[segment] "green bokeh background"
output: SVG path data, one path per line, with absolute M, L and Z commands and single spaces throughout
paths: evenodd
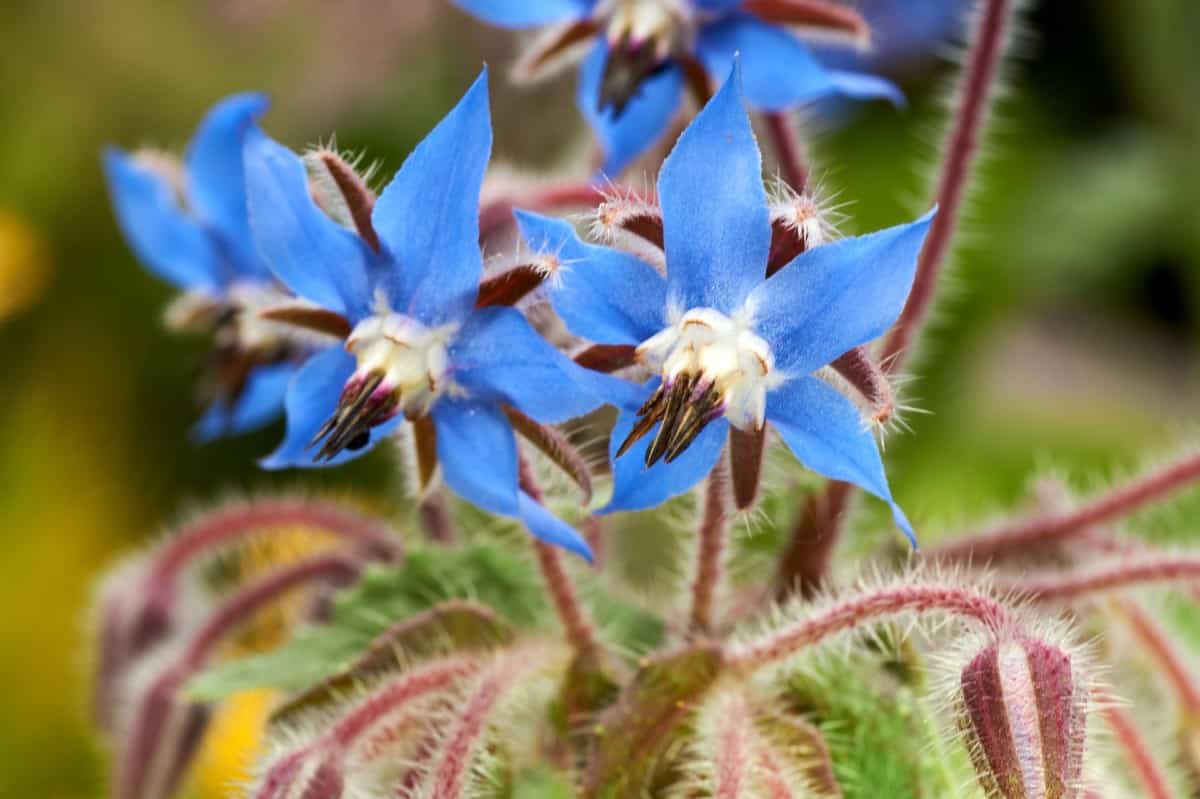
M 146 540 L 180 508 L 227 493 L 305 484 L 359 492 L 386 506 L 395 481 L 382 454 L 337 471 L 272 476 L 255 470 L 253 459 L 271 449 L 281 429 L 200 448 L 190 446 L 191 382 L 204 342 L 163 336 L 158 317 L 171 292 L 139 269 L 116 233 L 97 164 L 104 144 L 181 146 L 211 101 L 234 90 L 264 88 L 276 101 L 265 123 L 272 133 L 297 148 L 338 132 L 338 142 L 380 160 L 388 174 L 466 87 L 483 59 L 504 66 L 512 55 L 512 39 L 477 25 L 438 0 L 190 0 L 6 0 L 0 15 L 0 661 L 0 795 L 61 798 L 103 795 L 103 759 L 86 723 L 86 610 L 95 577 L 119 553 Z M 1031 476 L 1058 468 L 1083 489 L 1191 439 L 1200 408 L 1196 347 L 1200 328 L 1200 6 L 1189 0 L 1047 0 L 1032 9 L 981 175 L 934 330 L 905 390 L 910 403 L 931 413 L 908 415 L 913 431 L 888 437 L 888 460 L 896 494 L 927 538 L 1022 501 Z M 939 138 L 940 106 L 953 66 L 934 61 L 901 77 L 913 101 L 906 113 L 875 107 L 820 135 L 813 161 L 850 216 L 847 233 L 897 222 L 922 208 Z M 547 165 L 582 149 L 569 78 L 526 93 L 508 88 L 495 70 L 498 154 L 514 163 Z M 1155 534 L 1187 541 L 1200 512 L 1188 503 L 1140 521 Z

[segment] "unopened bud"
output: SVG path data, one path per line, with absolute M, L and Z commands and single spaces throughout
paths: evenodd
M 1084 748 L 1087 690 L 1069 653 L 1056 646 L 1023 635 L 991 642 L 965 666 L 961 674 L 961 694 L 959 698 L 959 727 L 968 737 L 969 750 L 982 787 L 989 799 L 1072 799 L 1080 795 L 1080 776 Z

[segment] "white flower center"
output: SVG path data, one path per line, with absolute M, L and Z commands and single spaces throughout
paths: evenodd
M 665 329 L 638 347 L 638 357 L 646 365 L 660 372 L 665 384 L 675 384 L 682 378 L 695 377 L 696 389 L 710 389 L 718 394 L 724 414 L 734 426 L 744 429 L 760 429 L 764 423 L 766 394 L 771 382 L 774 359 L 768 344 L 747 325 L 710 308 L 700 308 L 687 311 L 674 326 Z
M 401 408 L 408 414 L 422 414 L 443 390 L 448 364 L 448 346 L 456 329 L 456 325 L 428 328 L 411 317 L 389 312 L 368 317 L 357 324 L 347 340 L 346 349 L 356 357 L 358 366 L 354 377 L 376 376 L 380 378 L 378 389 L 398 394 Z
M 607 16 L 607 34 L 611 44 L 626 40 L 636 45 L 652 40 L 661 45 L 669 44 L 677 29 L 687 22 L 689 10 L 682 0 L 614 0 L 607 12 L 601 11 L 602 16 Z
M 344 450 L 356 450 L 368 444 L 371 429 L 403 413 L 407 418 L 416 418 L 427 413 L 435 400 L 447 389 L 448 347 L 457 329 L 456 324 L 430 329 L 413 318 L 383 309 L 359 322 L 346 340 L 346 349 L 357 359 L 357 368 L 344 387 L 335 411 L 313 438 L 310 446 L 321 444 L 314 458 L 319 461 L 331 459 Z
M 660 422 L 659 430 L 644 456 L 648 466 L 663 458 L 669 463 L 686 449 L 710 422 L 724 415 L 734 427 L 744 430 L 760 430 L 765 423 L 766 393 L 780 380 L 769 345 L 745 321 L 709 308 L 697 308 L 684 313 L 676 322 L 644 342 L 637 349 L 637 360 L 661 374 L 662 384 L 637 413 L 640 418 L 618 451 L 618 457 Z

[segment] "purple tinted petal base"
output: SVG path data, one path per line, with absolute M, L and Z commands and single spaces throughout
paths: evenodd
M 356 365 L 355 359 L 339 346 L 334 346 L 311 357 L 293 377 L 288 386 L 285 402 L 287 417 L 287 429 L 285 439 L 275 452 L 259 461 L 260 467 L 270 470 L 290 468 L 313 468 L 338 465 L 363 455 L 397 428 L 404 420 L 400 415 L 371 429 L 368 444 L 357 450 L 344 450 L 330 460 L 318 462 L 314 460 L 318 448 L 310 446 L 313 437 L 334 412 L 346 382 L 353 373 Z

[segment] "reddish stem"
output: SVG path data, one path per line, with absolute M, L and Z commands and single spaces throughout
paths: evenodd
M 709 475 L 698 534 L 698 565 L 692 588 L 692 601 L 689 626 L 692 633 L 704 635 L 712 633 L 714 628 L 714 610 L 718 593 L 723 580 L 725 545 L 728 534 L 729 520 L 729 467 L 726 458 L 720 457 Z
M 954 232 L 1002 54 L 1013 0 L 986 0 L 960 91 L 962 98 L 950 133 L 937 194 L 939 208 L 919 259 L 913 287 L 901 316 L 884 345 L 880 361 L 890 372 L 897 369 L 908 346 L 927 316 L 951 237 Z M 818 543 L 811 546 L 794 538 L 780 570 L 779 592 L 786 593 L 797 587 L 804 591 L 819 583 L 827 574 L 833 550 L 840 539 L 852 488 L 832 480 L 826 486 L 823 499 L 816 504 L 827 509 L 828 525 L 817 534 Z M 808 530 L 797 526 L 796 533 L 807 534 Z
M 1013 10 L 1013 0 L 985 0 L 959 93 L 959 103 L 946 145 L 936 199 L 938 209 L 919 259 L 913 287 L 899 319 L 885 343 L 881 360 L 893 371 L 898 367 L 927 317 L 960 214 L 972 168 L 975 161 L 990 101 L 993 95 Z
M 808 178 L 808 172 L 801 154 L 800 146 L 796 139 L 794 131 L 786 114 L 780 113 L 765 113 L 763 117 L 769 135 L 772 141 L 781 175 L 796 193 L 803 193 L 806 189 Z
M 215 547 L 260 529 L 275 529 L 292 526 L 317 529 L 361 545 L 371 553 L 384 559 L 394 559 L 400 552 L 399 541 L 385 523 L 375 518 L 349 510 L 334 503 L 304 499 L 283 498 L 237 503 L 221 507 L 190 522 L 166 542 L 155 556 L 146 579 L 146 591 L 149 596 L 161 599 L 172 593 L 176 579 L 193 559 Z
M 1144 795 L 1150 799 L 1171 799 L 1172 795 L 1165 775 L 1156 763 L 1148 745 L 1138 729 L 1132 716 L 1122 708 L 1109 702 L 1105 702 L 1102 712 L 1108 725 L 1115 735 L 1117 741 L 1123 749 L 1128 760 L 1144 789 Z
M 427 795 L 434 799 L 459 799 L 470 775 L 473 758 L 487 729 L 488 722 L 494 709 L 518 674 L 531 665 L 528 661 L 514 656 L 504 660 L 483 675 L 458 712 L 457 722 L 442 742 L 437 761 L 430 775 L 430 790 Z
M 599 645 L 594 628 L 580 602 L 565 568 L 560 549 L 534 538 L 534 547 L 542 575 L 568 639 L 573 648 L 580 652 L 596 649 Z M 543 504 L 543 496 L 528 460 L 521 456 L 519 460 L 519 487 L 539 504 Z
M 1165 633 L 1149 615 L 1136 603 L 1131 600 L 1126 599 L 1117 601 L 1118 607 L 1128 620 L 1133 631 L 1148 652 L 1159 664 L 1178 696 L 1180 703 L 1189 716 L 1200 717 L 1200 688 L 1196 684 L 1188 667 Z
M 1052 575 L 1025 580 L 1011 586 L 1017 591 L 1043 601 L 1064 601 L 1099 592 L 1149 583 L 1186 579 L 1191 580 L 1200 579 L 1200 555 L 1166 555 L 1138 561 L 1121 561 L 1111 566 L 1074 574 Z
M 167 759 L 179 748 L 192 708 L 178 706 L 178 695 L 188 678 L 199 670 L 228 634 L 243 624 L 257 612 L 284 594 L 313 582 L 345 579 L 357 573 L 361 564 L 356 559 L 334 555 L 326 555 L 284 567 L 245 586 L 218 607 L 189 640 L 181 656 L 158 676 L 138 701 L 138 707 L 117 774 L 118 796 L 127 799 L 168 795 L 186 764 Z
M 438 661 L 406 673 L 389 682 L 336 722 L 322 738 L 340 750 L 347 750 L 363 735 L 415 699 L 446 687 L 476 669 L 476 664 L 465 658 L 457 657 Z
M 779 630 L 766 639 L 730 653 L 730 664 L 750 669 L 778 661 L 838 633 L 869 623 L 885 616 L 901 613 L 943 612 L 973 620 L 994 631 L 1014 626 L 1015 622 L 1005 607 L 987 595 L 963 587 L 912 585 L 885 588 L 840 602 L 810 618 Z
M 572 183 L 531 189 L 528 194 L 503 196 L 485 203 L 480 209 L 480 237 L 482 241 L 513 222 L 513 211 L 518 208 L 538 212 L 556 211 L 566 208 L 595 206 L 604 201 L 605 195 L 601 188 L 585 183 Z
M 1083 532 L 1093 526 L 1129 514 L 1154 501 L 1160 500 L 1200 479 L 1200 453 L 1194 453 L 1161 469 L 1142 476 L 1090 500 L 1074 510 L 1044 514 L 1006 525 L 985 534 L 965 537 L 931 551 L 931 557 L 953 560 L 971 559 L 978 562 L 999 554 L 1066 538 Z
M 829 481 L 823 490 L 810 494 L 806 499 L 792 528 L 789 546 L 781 558 L 776 580 L 776 597 L 782 600 L 797 592 L 809 598 L 820 589 L 828 574 L 843 520 L 854 494 L 852 484 L 840 481 Z
M 316 557 L 281 568 L 242 588 L 220 605 L 190 640 L 176 667 L 181 671 L 190 674 L 202 666 L 225 636 L 244 623 L 258 611 L 284 594 L 308 584 L 324 581 L 339 582 L 353 578 L 363 566 L 359 560 L 343 555 L 331 554 Z

